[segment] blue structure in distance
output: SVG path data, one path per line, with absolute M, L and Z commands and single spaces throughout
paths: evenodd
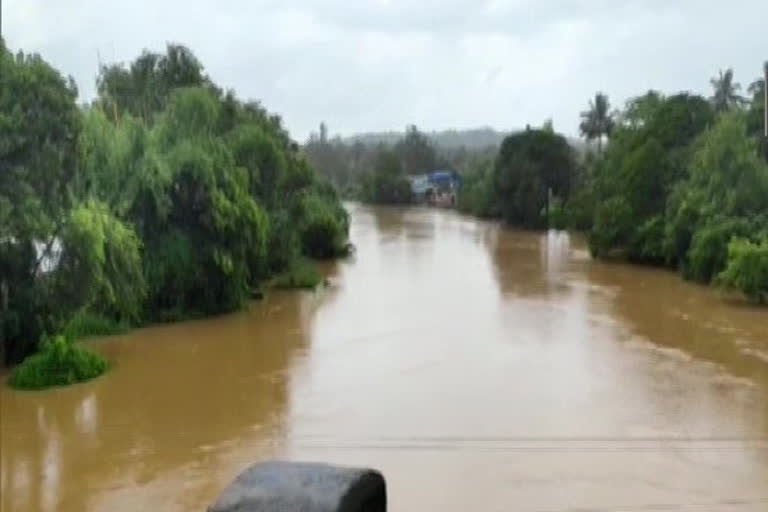
M 417 202 L 426 202 L 432 204 L 439 204 L 445 206 L 450 206 L 454 205 L 460 184 L 460 177 L 457 172 L 450 170 L 435 170 L 425 174 L 410 176 L 411 191 L 414 197 Z

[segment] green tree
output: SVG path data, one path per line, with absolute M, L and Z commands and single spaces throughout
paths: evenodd
M 602 145 L 603 139 L 609 137 L 613 131 L 614 123 L 613 117 L 610 111 L 610 103 L 607 95 L 599 92 L 595 94 L 595 98 L 589 101 L 589 109 L 581 113 L 580 133 L 585 137 L 587 141 L 597 140 L 598 148 L 598 153 L 602 153 Z
M 394 204 L 403 204 L 411 201 L 411 191 L 410 184 L 404 171 L 399 156 L 394 150 L 381 148 L 377 156 L 373 171 L 365 175 L 363 179 L 363 196 L 366 200 L 377 203 Z
M 503 142 L 494 165 L 493 181 L 496 194 L 496 200 L 502 216 L 509 223 L 533 228 L 546 226 L 550 193 L 566 200 L 569 196 L 576 169 L 574 153 L 563 136 L 543 130 L 527 130 L 508 136 Z
M 438 160 L 436 151 L 433 144 L 425 134 L 419 131 L 415 125 L 411 125 L 406 128 L 406 132 L 404 138 L 395 145 L 395 151 L 399 156 L 403 170 L 407 174 L 420 174 L 429 172 L 435 170 L 438 166 Z
M 730 68 L 724 71 L 720 70 L 717 77 L 710 78 L 710 82 L 713 88 L 712 104 L 717 112 L 726 112 L 740 108 L 744 101 L 738 92 L 742 86 L 733 80 L 733 70 Z
M 240 102 L 231 90 L 225 94 L 204 75 L 201 63 L 183 46 L 169 45 L 164 55 L 145 52 L 128 66 L 103 66 L 98 79 L 99 100 L 81 110 L 75 105 L 76 88 L 36 55 L 11 55 L 0 42 L 0 347 L 4 360 L 16 362 L 35 350 L 46 335 L 111 329 L 116 325 L 218 312 L 238 307 L 261 282 L 287 268 L 310 268 L 302 256 L 329 257 L 347 253 L 349 220 L 332 186 L 318 177 L 283 127 L 280 118 L 254 102 Z M 107 368 L 105 362 L 71 345 L 66 335 L 40 347 L 42 352 L 20 367 L 13 380 L 24 387 L 62 383 L 37 379 L 46 374 L 89 378 Z
M 667 208 L 668 221 L 665 237 L 665 243 L 670 260 L 681 262 L 685 275 L 707 282 L 724 267 L 727 243 L 734 236 L 742 236 L 760 231 L 761 217 L 768 208 L 768 164 L 761 160 L 756 150 L 758 141 L 748 136 L 744 116 L 740 113 L 730 113 L 720 117 L 715 125 L 701 135 L 696 142 L 689 166 L 689 177 L 679 184 L 675 193 L 671 195 Z
M 219 105 L 215 97 L 207 90 L 198 88 L 177 89 L 170 97 L 168 107 L 154 127 L 152 136 L 164 175 L 164 182 L 153 181 L 148 184 L 161 187 L 161 203 L 165 205 L 164 209 L 144 210 L 145 267 L 150 291 L 147 312 L 186 312 L 208 314 L 237 307 L 247 296 L 252 277 L 266 271 L 266 249 L 268 222 L 265 212 L 250 193 L 249 174 L 245 168 L 237 166 L 231 151 L 216 133 Z
M 496 203 L 496 197 L 493 182 L 493 159 L 480 160 L 473 168 L 462 175 L 462 179 L 461 186 L 458 193 L 457 204 L 459 211 L 482 217 L 493 217 L 498 216 L 498 209 Z
M 763 67 L 764 75 L 751 83 L 748 88 L 748 92 L 751 96 L 748 102 L 747 117 L 747 130 L 750 135 L 760 139 L 761 143 L 761 152 L 767 162 L 768 160 L 768 118 L 766 118 L 766 93 L 765 76 L 768 76 L 768 61 L 766 61 Z
M 741 291 L 750 300 L 757 303 L 765 303 L 768 299 L 768 241 L 753 242 L 744 238 L 733 238 L 728 246 L 727 267 L 718 275 L 718 282 L 723 286 Z
M 6 361 L 16 362 L 33 350 L 42 332 L 51 329 L 57 320 L 43 274 L 47 271 L 46 256 L 55 249 L 56 241 L 64 226 L 71 203 L 69 188 L 73 180 L 77 162 L 77 135 L 80 128 L 80 116 L 75 103 L 77 91 L 72 80 L 66 80 L 38 55 L 27 55 L 21 52 L 13 57 L 0 42 L 0 277 L 0 344 Z
M 101 105 L 113 121 L 117 122 L 126 112 L 146 122 L 151 122 L 156 114 L 163 110 L 172 91 L 181 87 L 212 85 L 204 74 L 202 65 L 190 50 L 183 45 L 168 43 L 164 54 L 145 51 L 127 67 L 120 64 L 101 65 L 97 79 L 97 87 Z
M 592 160 L 589 172 L 591 196 L 598 206 L 608 204 L 625 204 L 623 211 L 630 211 L 633 222 L 607 222 L 608 213 L 603 207 L 602 214 L 605 222 L 597 222 L 597 207 L 590 237 L 591 248 L 594 254 L 610 254 L 621 253 L 633 260 L 659 264 L 668 260 L 664 247 L 664 234 L 667 228 L 664 214 L 669 196 L 678 184 L 687 177 L 691 143 L 714 119 L 713 109 L 704 98 L 687 94 L 679 94 L 665 98 L 652 92 L 628 102 L 627 108 L 619 117 L 620 121 L 613 133 L 611 144 L 602 157 Z M 615 233 L 618 226 L 629 231 L 623 233 Z M 609 229 L 607 233 L 599 233 L 602 228 Z

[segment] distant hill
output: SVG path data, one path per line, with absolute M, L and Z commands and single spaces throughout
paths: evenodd
M 505 131 L 500 131 L 487 127 L 459 130 L 455 129 L 436 131 L 424 132 L 438 147 L 446 149 L 455 149 L 463 147 L 469 150 L 477 150 L 500 145 L 504 138 L 515 130 Z M 372 132 L 357 134 L 341 138 L 346 143 L 361 142 L 366 145 L 377 145 L 381 143 L 388 145 L 393 145 L 405 135 L 403 131 L 387 131 L 385 132 Z M 568 142 L 578 151 L 583 152 L 585 147 L 584 142 L 579 139 L 567 137 Z

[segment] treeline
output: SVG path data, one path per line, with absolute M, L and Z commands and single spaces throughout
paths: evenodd
M 411 202 L 410 187 L 407 179 L 408 175 L 421 174 L 440 169 L 461 171 L 473 168 L 480 162 L 496 152 L 497 147 L 494 143 L 498 138 L 499 133 L 488 130 L 449 131 L 428 135 L 412 125 L 407 127 L 404 133 L 365 134 L 344 139 L 338 136 L 330 138 L 325 124 L 321 123 L 319 131 L 311 134 L 303 149 L 315 169 L 337 187 L 343 196 L 370 202 L 400 204 Z
M 567 146 L 564 138 L 552 132 L 551 126 L 508 135 L 495 158 L 481 163 L 466 175 L 459 197 L 459 209 L 477 215 L 502 218 L 515 225 L 534 228 L 549 227 L 584 230 L 588 235 L 589 245 L 594 256 L 676 268 L 687 278 L 737 289 L 757 303 L 768 300 L 768 139 L 765 135 L 765 78 L 754 80 L 743 97 L 730 69 L 712 80 L 713 96 L 708 98 L 688 93 L 665 95 L 653 90 L 629 100 L 623 109 L 612 111 L 607 96 L 598 93 L 582 116 L 580 131 L 594 148 L 580 159 Z
M 144 52 L 130 64 L 102 66 L 97 77 L 98 98 L 85 107 L 76 105 L 77 87 L 37 55 L 10 52 L 0 41 L 0 347 L 5 363 L 15 363 L 42 347 L 50 364 L 61 366 L 79 356 L 61 339 L 40 345 L 39 341 L 57 334 L 212 314 L 237 308 L 267 279 L 293 268 L 304 258 L 329 258 L 347 252 L 348 218 L 332 185 L 317 175 L 276 117 L 258 103 L 239 100 L 232 91 L 222 91 L 204 72 L 203 66 L 186 47 L 169 44 L 165 53 Z
M 488 127 L 483 128 L 465 129 L 450 129 L 437 131 L 423 132 L 426 136 L 437 148 L 450 150 L 463 148 L 468 151 L 483 150 L 490 147 L 498 147 L 506 136 L 506 132 L 498 131 Z M 401 140 L 407 133 L 407 128 L 405 133 L 401 131 L 371 132 L 354 134 L 342 139 L 344 143 L 351 144 L 357 142 L 361 142 L 372 147 L 381 143 L 392 146 Z

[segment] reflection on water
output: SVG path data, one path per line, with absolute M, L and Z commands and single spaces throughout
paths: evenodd
M 730 302 L 712 290 L 680 281 L 674 274 L 658 270 L 590 261 L 583 239 L 566 233 L 516 232 L 449 212 L 422 208 L 374 208 L 352 205 L 352 237 L 358 251 L 349 261 L 326 265 L 330 286 L 316 293 L 280 293 L 239 313 L 200 321 L 153 327 L 92 343 L 115 365 L 109 375 L 83 385 L 37 393 L 1 390 L 1 510 L 58 511 L 156 509 L 174 511 L 201 510 L 242 468 L 255 460 L 274 456 L 376 466 L 386 472 L 393 510 L 467 510 L 481 502 L 487 510 L 619 510 L 764 511 L 768 505 L 768 318 L 765 311 Z

